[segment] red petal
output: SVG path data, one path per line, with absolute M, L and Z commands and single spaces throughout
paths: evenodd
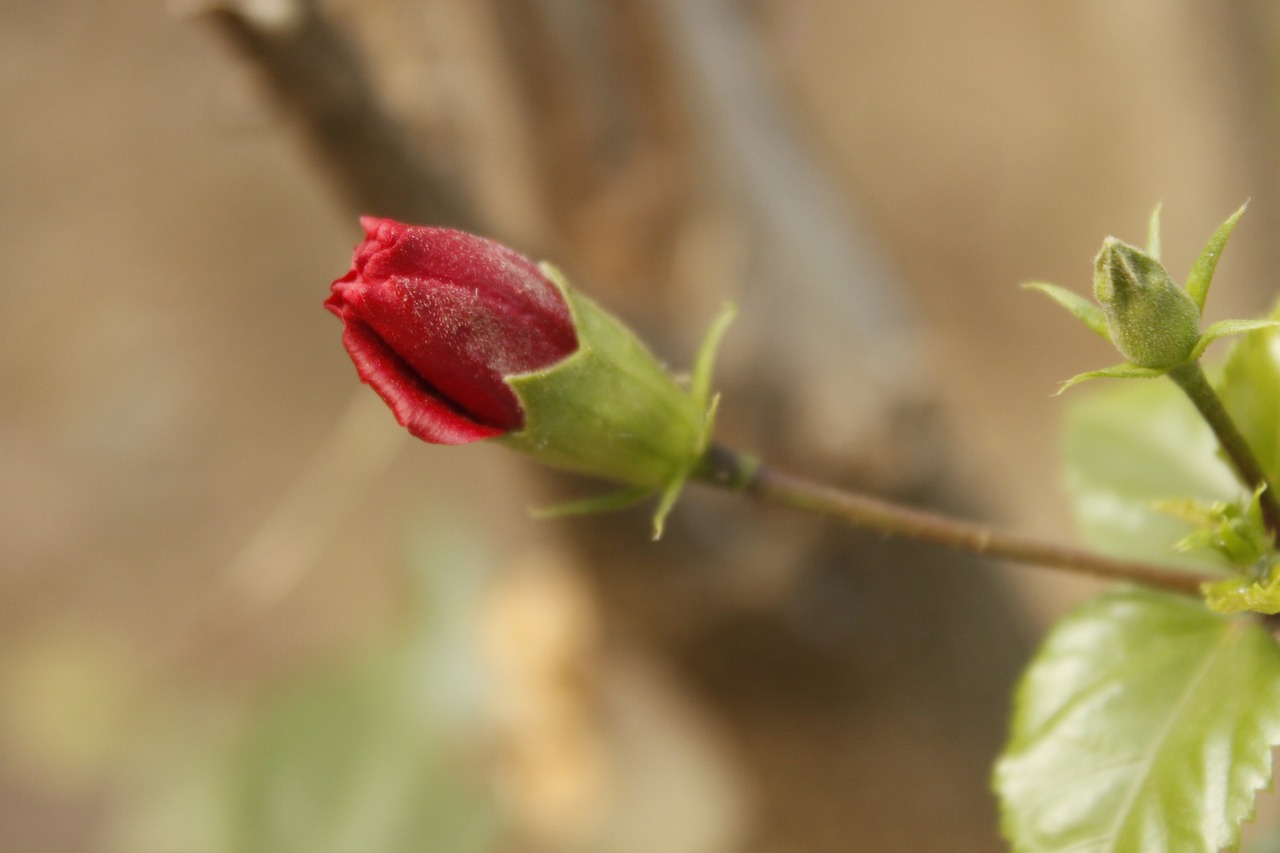
M 506 430 L 474 421 L 454 408 L 450 403 L 420 380 L 380 339 L 361 323 L 349 321 L 344 329 L 343 342 L 355 365 L 360 378 L 377 392 L 392 410 L 398 422 L 418 438 L 431 443 L 449 445 L 465 444 L 503 434 Z

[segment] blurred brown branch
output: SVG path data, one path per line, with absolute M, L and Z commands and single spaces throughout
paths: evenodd
M 332 27 L 316 5 L 308 0 L 289 0 L 271 7 L 271 15 L 254 10 L 263 4 L 222 0 L 208 4 L 201 15 L 231 44 L 259 74 L 277 103 L 288 111 L 301 128 L 303 137 L 324 163 L 327 176 L 352 207 L 407 221 L 435 222 L 473 231 L 481 225 L 466 199 L 443 171 L 434 170 L 411 150 L 402 127 L 387 114 L 352 43 Z

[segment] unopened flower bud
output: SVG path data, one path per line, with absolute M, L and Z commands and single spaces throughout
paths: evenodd
M 676 382 L 622 323 L 576 292 L 551 268 L 541 267 L 494 241 L 449 229 L 409 226 L 388 220 L 364 218 L 367 239 L 356 249 L 351 270 L 335 282 L 325 306 L 345 322 L 343 341 L 362 380 L 374 388 L 413 435 L 432 443 L 456 445 L 494 437 L 551 465 L 658 491 L 682 483 L 703 451 L 708 423 L 706 404 Z
M 1105 241 L 1095 261 L 1095 298 L 1104 311 L 1111 340 L 1129 361 L 1141 367 L 1163 370 L 1173 368 L 1190 360 L 1199 338 L 1200 309 L 1190 295 L 1173 281 L 1159 261 L 1137 248 L 1110 236 Z

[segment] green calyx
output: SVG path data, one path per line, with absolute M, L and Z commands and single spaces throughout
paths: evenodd
M 663 522 L 688 478 L 701 460 L 711 437 L 717 399 L 710 396 L 710 376 L 715 350 L 732 316 L 728 310 L 716 321 L 700 354 L 690 388 L 683 387 L 623 323 L 575 291 L 556 268 L 543 264 L 543 272 L 556 284 L 571 310 L 579 345 L 577 351 L 548 369 L 506 377 L 526 413 L 524 429 L 496 440 L 552 466 L 626 484 L 621 492 L 540 511 L 540 515 L 553 516 L 619 509 L 661 494 L 654 520 L 654 539 L 661 535 Z
M 1198 360 L 1210 343 L 1221 337 L 1277 324 L 1274 320 L 1228 320 L 1214 323 L 1201 333 L 1201 313 L 1221 253 L 1246 207 L 1242 206 L 1219 227 L 1209 239 L 1193 267 L 1185 287 L 1176 284 L 1160 262 L 1160 209 L 1158 205 L 1151 217 L 1146 250 L 1108 236 L 1095 260 L 1094 294 L 1097 304 L 1055 285 L 1037 282 L 1024 286 L 1043 292 L 1087 325 L 1092 331 L 1113 343 L 1128 361 L 1110 367 L 1080 374 L 1064 382 L 1058 393 L 1082 381 L 1095 378 L 1153 378 Z

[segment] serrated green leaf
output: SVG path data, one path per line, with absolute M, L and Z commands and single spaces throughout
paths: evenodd
M 1213 278 L 1220 255 L 1247 206 L 1247 201 L 1229 217 L 1211 236 L 1195 262 L 1186 284 L 1186 290 L 1202 311 Z
M 1095 548 L 1117 556 L 1170 562 L 1202 568 L 1217 561 L 1213 555 L 1174 554 L 1172 546 L 1190 531 L 1188 525 L 1157 509 L 1158 502 L 1184 498 L 1208 504 L 1241 498 L 1241 489 L 1228 466 L 1219 458 L 1217 440 L 1173 383 L 1123 383 L 1079 398 L 1068 414 L 1066 441 L 1067 481 L 1081 533 Z
M 1225 363 L 1217 389 L 1226 407 L 1257 457 L 1269 479 L 1274 483 L 1280 476 L 1280 332 L 1273 327 L 1249 332 L 1235 343 Z
M 1280 577 L 1273 568 L 1265 580 L 1253 581 L 1248 578 L 1231 578 L 1204 585 L 1204 593 L 1207 605 L 1216 612 L 1227 614 L 1251 612 L 1273 615 L 1280 612 Z
M 1109 342 L 1111 340 L 1105 315 L 1100 307 L 1079 294 L 1056 285 L 1044 282 L 1032 282 L 1022 285 L 1026 289 L 1038 291 L 1048 296 L 1078 319 L 1085 323 L 1093 332 Z
M 1159 369 L 1143 367 L 1126 362 L 1107 368 L 1078 374 L 1061 383 L 1059 389 L 1055 392 L 1055 396 L 1060 395 L 1070 388 L 1085 381 L 1100 378 L 1141 379 L 1148 379 L 1157 378 L 1164 375 L 1167 371 Z
M 1225 618 L 1191 598 L 1137 588 L 1122 588 L 1084 605 L 1054 628 L 1020 684 L 1010 740 L 996 767 L 994 783 L 1001 802 L 1003 828 L 1015 851 L 1034 853 L 1140 853 L 1166 851 L 1213 853 L 1238 841 L 1240 825 L 1252 814 L 1255 792 L 1271 780 L 1271 747 L 1280 742 L 1280 649 L 1268 633 L 1251 620 Z

